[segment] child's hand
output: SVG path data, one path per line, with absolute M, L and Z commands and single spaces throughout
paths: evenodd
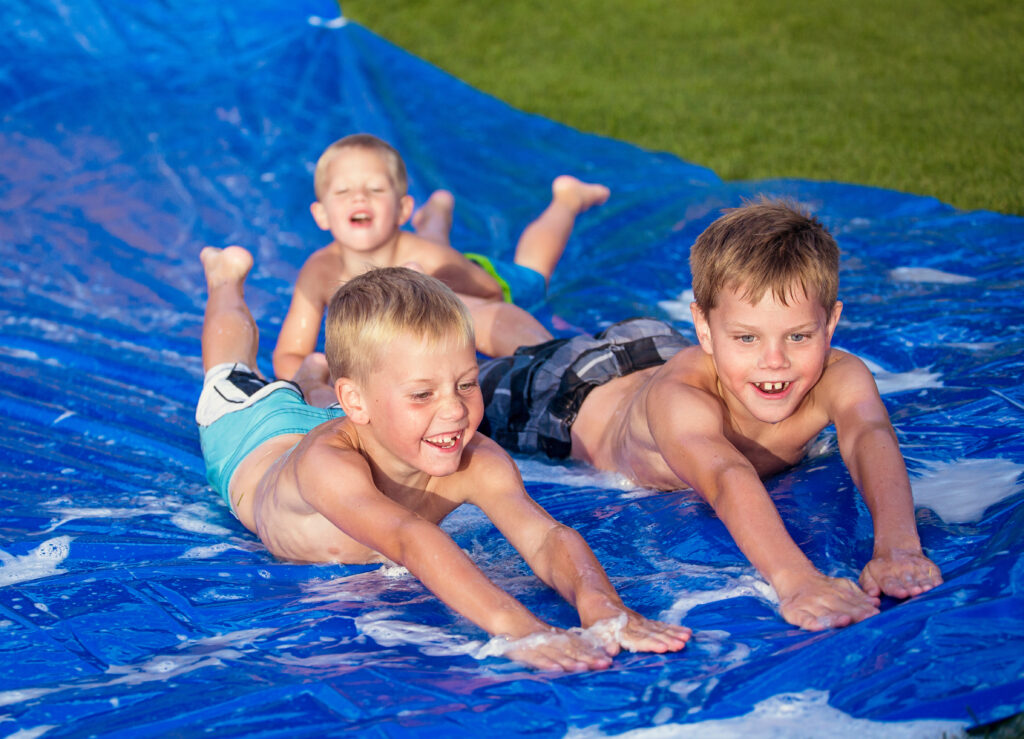
M 609 654 L 616 655 L 623 648 L 631 652 L 654 652 L 658 653 L 673 652 L 683 649 L 693 632 L 687 627 L 648 619 L 629 609 L 623 609 L 618 616 L 605 619 L 590 626 L 587 631 L 601 641 Z
M 918 595 L 931 589 L 943 582 L 939 568 L 919 551 L 901 550 L 897 549 L 875 556 L 865 567 L 860 576 L 860 585 L 867 594 L 877 596 L 882 593 L 897 598 L 905 598 Z
M 801 628 L 813 631 L 845 626 L 862 620 L 878 613 L 879 598 L 864 592 L 851 581 L 844 578 L 832 578 L 816 572 L 815 575 L 803 581 L 789 593 L 779 593 L 782 617 L 788 622 Z
M 500 645 L 492 652 L 540 670 L 548 671 L 569 672 L 604 669 L 612 664 L 612 658 L 604 648 L 584 632 L 551 629 L 541 632 L 537 632 L 526 637 Z

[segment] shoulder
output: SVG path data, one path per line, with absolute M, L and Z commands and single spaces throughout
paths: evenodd
M 691 346 L 682 350 L 668 360 L 662 368 L 651 378 L 648 405 L 653 409 L 660 407 L 673 407 L 683 403 L 688 405 L 705 403 L 717 406 L 717 377 L 713 361 L 699 346 Z
M 873 375 L 864 361 L 855 355 L 839 349 L 831 349 L 818 385 L 832 394 L 848 394 L 854 392 L 861 393 L 869 390 L 871 394 L 878 394 Z
M 503 448 L 487 436 L 477 431 L 472 439 L 465 452 L 465 469 L 473 477 L 484 477 L 491 474 L 497 474 L 501 476 L 509 476 L 519 479 L 519 471 L 515 462 Z
M 345 263 L 342 254 L 332 245 L 319 248 L 308 257 L 300 270 L 300 277 L 313 277 L 325 280 L 335 280 L 343 276 Z
M 816 400 L 822 403 L 833 417 L 843 409 L 866 403 L 873 404 L 881 402 L 875 379 L 865 362 L 855 355 L 839 349 L 832 349 L 821 377 L 815 389 Z
M 308 433 L 292 453 L 292 462 L 299 478 L 320 477 L 328 477 L 336 481 L 345 481 L 349 475 L 361 476 L 369 474 L 369 465 L 359 448 L 357 435 L 353 425 L 347 418 L 339 418 L 321 424 Z
M 463 464 L 460 470 L 448 481 L 462 493 L 459 497 L 467 502 L 478 504 L 481 498 L 499 494 L 506 494 L 524 490 L 521 475 L 517 465 L 510 455 L 495 442 L 488 437 L 478 432 L 472 438 L 463 455 Z
M 682 438 L 713 435 L 717 437 L 724 433 L 727 412 L 726 407 L 719 395 L 717 377 L 711 358 L 698 345 L 683 350 L 670 359 L 649 384 L 649 389 L 643 401 L 648 427 L 655 440 L 672 439 L 675 444 Z

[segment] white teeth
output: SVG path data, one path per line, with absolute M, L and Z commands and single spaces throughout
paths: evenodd
M 424 440 L 429 443 L 440 448 L 446 449 L 454 447 L 455 445 L 461 437 L 461 431 L 460 433 L 429 438 Z
M 762 382 L 754 383 L 756 387 L 765 392 L 779 392 L 788 386 L 789 382 L 778 381 L 780 382 Z
M 357 221 L 366 221 L 370 218 L 369 214 L 361 213 L 352 216 L 350 220 Z

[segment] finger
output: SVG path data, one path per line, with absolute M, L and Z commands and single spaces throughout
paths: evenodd
M 566 671 L 576 672 L 588 670 L 603 669 L 611 665 L 612 658 L 603 653 L 595 653 L 588 654 L 562 654 L 559 662 Z
M 669 651 L 677 651 L 685 646 L 686 640 L 675 638 L 665 633 L 649 633 L 641 635 L 624 635 L 622 639 L 622 645 L 633 652 L 646 652 L 663 653 Z
M 861 574 L 859 582 L 862 590 L 870 596 L 876 597 L 880 595 L 882 590 L 868 567 L 865 567 Z
M 560 672 L 564 671 L 556 661 L 551 659 L 542 653 L 539 653 L 535 650 L 511 650 L 505 654 L 512 660 L 541 671 L 554 672 Z

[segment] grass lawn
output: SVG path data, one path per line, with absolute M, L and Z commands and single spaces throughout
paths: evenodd
M 591 132 L 674 153 L 732 180 L 793 177 L 872 185 L 934 196 L 958 207 L 1024 214 L 1024 2 L 1009 0 L 821 0 L 814 3 L 761 0 L 619 0 L 471 2 L 456 0 L 341 0 L 346 16 L 475 86 L 521 109 Z

